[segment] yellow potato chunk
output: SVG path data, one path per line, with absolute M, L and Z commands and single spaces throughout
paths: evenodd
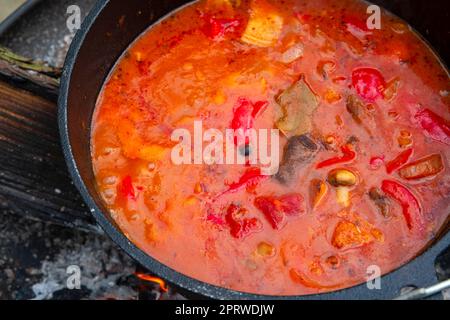
M 345 220 L 338 223 L 334 231 L 332 238 L 332 245 L 339 249 L 344 249 L 361 246 L 372 242 L 375 240 L 382 242 L 384 241 L 384 237 L 381 231 L 375 228 L 367 222 L 359 219 L 356 222 L 352 222 Z
M 122 122 L 117 131 L 119 139 L 122 145 L 122 151 L 125 156 L 131 159 L 135 159 L 137 158 L 151 162 L 156 161 L 163 159 L 166 154 L 170 151 L 170 149 L 157 143 L 147 142 L 142 138 L 135 126 L 133 122 L 125 118 Z
M 368 232 L 360 228 L 352 222 L 346 221 L 341 221 L 337 225 L 333 235 L 332 241 L 332 245 L 340 249 L 342 248 L 355 247 L 366 244 L 372 241 L 373 239 L 372 235 Z
M 253 4 L 251 14 L 245 31 L 241 39 L 243 42 L 260 47 L 270 47 L 277 41 L 281 32 L 284 22 L 282 17 L 268 7 L 262 5 L 261 1 L 254 1 Z

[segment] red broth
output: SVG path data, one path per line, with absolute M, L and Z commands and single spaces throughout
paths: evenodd
M 367 28 L 367 3 L 354 0 L 284 1 L 256 0 L 252 1 L 212 0 L 198 2 L 174 13 L 142 34 L 124 54 L 112 71 L 99 97 L 92 125 L 92 160 L 98 188 L 113 218 L 126 236 L 146 253 L 181 273 L 212 284 L 245 292 L 276 295 L 299 295 L 332 291 L 364 282 L 370 265 L 377 265 L 383 274 L 395 269 L 414 257 L 436 236 L 448 219 L 450 182 L 449 174 L 449 79 L 447 71 L 428 47 L 405 23 L 383 11 L 380 30 Z M 192 134 L 195 120 L 202 120 L 204 130 L 250 127 L 280 130 L 280 168 L 275 176 L 261 176 L 258 166 L 217 164 L 173 164 L 170 151 L 177 144 L 170 138 L 175 129 L 184 128 Z

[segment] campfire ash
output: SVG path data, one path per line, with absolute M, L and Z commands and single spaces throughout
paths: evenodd
M 185 299 L 171 288 L 161 279 L 155 277 L 146 270 L 140 267 L 105 236 L 34 221 L 9 214 L 0 215 L 0 299 L 34 299 L 38 300 L 59 299 L 149 299 L 154 300 Z M 78 267 L 80 272 L 80 289 L 68 289 L 68 280 L 72 273 L 68 271 L 70 266 Z
M 40 272 L 43 276 L 41 281 L 31 286 L 36 300 L 51 299 L 63 299 L 74 294 L 67 287 L 67 281 L 70 276 L 67 272 L 67 265 L 77 266 L 79 263 L 81 274 L 81 286 L 79 290 L 80 298 L 85 299 L 118 300 L 178 300 L 184 298 L 168 286 L 164 280 L 150 274 L 137 266 L 119 251 L 100 243 L 98 239 L 94 239 L 83 245 L 77 245 L 71 250 L 64 249 L 51 261 L 43 261 Z

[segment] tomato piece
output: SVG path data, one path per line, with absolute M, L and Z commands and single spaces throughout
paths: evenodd
M 283 196 L 279 198 L 280 204 L 280 208 L 282 212 L 289 216 L 294 216 L 301 212 L 303 212 L 302 205 L 304 200 L 302 196 L 299 194 L 289 194 Z
M 231 18 L 225 19 L 227 18 L 216 18 L 208 15 L 204 15 L 205 24 L 202 29 L 205 35 L 214 40 L 220 38 L 224 37 L 228 33 L 235 32 L 237 28 L 241 25 L 240 19 Z
M 425 130 L 429 137 L 435 140 L 443 143 L 450 146 L 450 126 L 449 121 L 441 117 L 432 111 L 428 109 L 423 109 L 419 111 L 414 115 L 415 120 L 419 123 L 423 130 Z
M 135 191 L 133 185 L 131 175 L 130 177 L 129 175 L 124 178 L 119 186 L 119 190 L 122 195 L 126 198 L 128 198 L 134 200 L 136 199 Z
M 396 201 L 400 204 L 402 208 L 402 212 L 405 218 L 408 228 L 422 235 L 425 230 L 425 218 L 418 200 L 412 192 L 406 187 L 399 183 L 395 181 L 389 180 L 383 180 L 381 189 L 384 193 Z
M 242 217 L 246 214 L 246 210 L 239 207 L 233 204 L 228 207 L 225 219 L 227 223 L 230 228 L 230 234 L 234 237 L 238 239 L 244 238 L 252 233 L 256 232 L 261 230 L 262 226 L 261 221 L 256 218 L 246 218 Z
M 352 74 L 352 85 L 356 90 L 359 96 L 368 102 L 374 102 L 378 98 L 382 98 L 384 89 L 386 87 L 386 83 L 383 76 L 378 70 L 371 68 L 360 68 L 354 70 Z
M 273 198 L 267 197 L 259 197 L 255 199 L 255 205 L 264 215 L 273 228 L 277 230 L 281 228 L 285 219 L 285 214 L 280 210 L 278 210 Z
M 371 158 L 369 163 L 372 170 L 376 170 L 380 168 L 384 163 L 385 159 L 384 155 L 380 156 L 375 156 Z
M 313 16 L 309 14 L 306 14 L 299 12 L 295 13 L 294 12 L 295 17 L 301 22 L 303 23 L 307 23 L 312 20 Z
M 336 157 L 323 161 L 316 165 L 317 170 L 318 169 L 330 166 L 337 164 L 347 163 L 352 161 L 356 158 L 356 154 L 349 145 L 345 145 L 341 147 L 341 150 L 343 154 L 344 155 L 340 157 Z
M 411 157 L 413 153 L 413 149 L 409 148 L 401 153 L 394 159 L 390 161 L 386 164 L 386 171 L 389 175 L 390 174 L 403 166 L 408 162 Z
M 285 218 L 287 216 L 297 216 L 304 212 L 303 205 L 303 197 L 299 194 L 290 194 L 279 197 L 269 196 L 256 198 L 254 203 L 256 208 L 260 210 L 274 229 L 281 229 L 284 224 Z
M 349 27 L 358 29 L 360 31 L 364 32 L 368 32 L 369 30 L 367 26 L 366 20 L 354 15 L 345 15 L 343 18 L 343 20 L 348 29 Z

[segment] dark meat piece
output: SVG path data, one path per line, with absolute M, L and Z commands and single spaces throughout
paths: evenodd
M 369 194 L 370 199 L 372 200 L 379 209 L 379 210 L 384 217 L 389 217 L 390 215 L 389 199 L 382 193 L 382 191 L 377 188 L 374 187 L 370 189 Z
M 369 123 L 373 120 L 367 111 L 366 106 L 355 96 L 351 95 L 347 97 L 346 108 L 349 113 L 350 113 L 353 119 L 356 123 L 364 128 L 369 135 L 372 135 L 371 131 L 369 127 Z
M 350 113 L 357 124 L 361 125 L 362 123 L 361 117 L 364 111 L 364 106 L 360 100 L 355 97 L 351 95 L 347 98 L 346 108 L 349 113 Z
M 279 170 L 275 177 L 279 182 L 284 183 L 288 183 L 296 177 L 296 173 L 298 168 L 303 164 L 309 163 L 315 156 L 319 149 L 318 145 L 309 137 L 306 135 L 301 135 L 299 136 L 295 136 L 289 139 L 284 151 L 283 159 L 280 166 Z

